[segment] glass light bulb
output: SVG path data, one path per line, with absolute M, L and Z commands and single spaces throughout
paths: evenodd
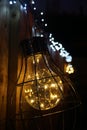
M 27 62 L 27 66 L 30 68 L 28 72 L 28 68 L 27 67 L 27 72 L 25 78 L 26 83 L 25 83 L 23 88 L 24 90 L 24 96 L 27 103 L 34 108 L 38 110 L 46 110 L 50 109 L 54 107 L 58 104 L 62 97 L 61 92 L 62 89 L 63 91 L 63 84 L 59 76 L 56 75 L 56 73 L 54 73 L 51 69 L 49 70 L 44 61 L 43 56 L 42 54 L 36 54 L 35 57 L 31 56 L 28 58 Z
M 33 117 L 33 119 L 43 117 L 60 113 L 70 110 L 71 110 L 79 106 L 81 103 L 77 94 L 74 88 L 72 83 L 68 77 L 68 76 L 63 73 L 57 63 L 56 65 L 55 62 L 59 63 L 59 60 L 54 62 L 52 62 L 52 58 L 49 52 L 50 51 L 44 38 L 34 36 L 32 39 L 25 39 L 22 43 L 21 41 L 23 55 L 22 55 L 21 59 L 18 60 L 18 78 L 17 87 L 18 85 L 17 92 L 17 98 L 19 106 L 18 111 L 21 112 L 23 119 L 29 119 Z M 72 72 L 72 65 L 68 66 L 68 71 L 71 72 Z M 65 67 L 64 65 L 64 69 L 68 64 L 67 62 Z M 51 37 L 52 37 L 51 33 L 50 36 Z M 56 57 L 55 61 L 57 59 Z

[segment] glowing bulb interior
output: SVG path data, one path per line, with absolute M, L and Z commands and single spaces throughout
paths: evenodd
M 63 91 L 63 84 L 59 76 L 57 76 L 51 69 L 49 72 L 49 70 L 44 62 L 44 61 L 41 54 L 37 54 L 39 55 L 35 55 L 34 59 L 33 56 L 29 57 L 28 60 L 28 65 L 30 68 L 30 69 L 26 75 L 26 81 L 30 81 L 24 84 L 24 96 L 28 104 L 34 108 L 38 110 L 47 110 L 52 108 L 56 106 L 60 101 L 62 97 L 61 95 L 61 91 Z M 35 59 L 35 63 L 34 61 Z M 36 73 L 33 73 L 34 72 Z

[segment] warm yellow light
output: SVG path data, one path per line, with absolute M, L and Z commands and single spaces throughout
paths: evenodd
M 72 65 L 70 64 L 66 65 L 65 66 L 65 72 L 69 74 L 70 74 L 74 73 L 74 69 Z
M 46 85 L 45 84 L 44 89 L 48 89 L 48 85 Z
M 28 89 L 26 90 L 25 88 L 25 93 L 29 93 L 31 91 Z
M 52 94 L 51 93 L 50 98 L 53 100 L 58 97 L 55 93 L 54 95 Z
M 41 102 L 40 106 L 43 110 L 44 107 L 44 104 L 42 103 Z
M 27 78 L 30 79 L 31 77 L 29 74 Z
M 39 63 L 39 58 L 37 58 L 37 63 Z
M 34 101 L 32 98 L 30 102 L 32 103 L 30 104 L 34 103 Z
M 47 68 L 45 64 L 44 63 L 43 58 L 41 54 L 37 54 L 39 55 L 35 55 L 35 56 L 33 59 L 33 56 L 29 57 L 28 61 L 31 66 L 32 64 L 31 68 L 32 67 L 28 73 L 28 76 L 25 76 L 28 78 L 29 82 L 28 81 L 25 85 L 24 83 L 24 95 L 26 100 L 28 104 L 32 106 L 34 108 L 40 110 L 47 110 L 52 108 L 58 105 L 58 104 L 62 97 L 61 90 L 63 90 L 63 84 L 59 76 L 56 75 L 52 70 L 48 71 L 48 66 Z M 36 67 L 35 73 L 33 73 L 34 71 L 33 69 L 35 68 Z M 35 57 L 35 64 L 33 64 L 34 62 L 33 60 Z M 30 76 L 30 81 L 29 79 Z M 30 75 L 29 73 L 30 71 Z
M 52 83 L 51 86 L 52 87 L 54 88 L 55 86 L 56 85 Z

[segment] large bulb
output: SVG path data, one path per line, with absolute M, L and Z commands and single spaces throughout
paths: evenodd
M 25 81 L 23 89 L 24 96 L 27 103 L 34 108 L 38 110 L 47 110 L 55 107 L 56 106 L 57 106 L 61 99 L 62 98 L 63 84 L 59 76 L 50 69 L 47 68 L 49 68 L 48 63 L 45 56 L 44 58 L 42 54 L 37 54 L 33 56 L 29 56 L 27 60 L 27 68 L 26 72 Z

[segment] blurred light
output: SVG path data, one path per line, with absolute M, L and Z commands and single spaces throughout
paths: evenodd
M 27 7 L 27 4 L 24 4 L 25 7 Z
M 23 6 L 21 5 L 20 4 L 20 9 L 23 10 L 24 10 Z
M 51 38 L 49 40 L 52 44 L 49 46 L 54 50 L 52 51 L 56 50 L 54 51 L 59 51 L 60 56 L 65 57 L 66 62 L 71 62 L 72 60 L 72 56 L 70 55 L 69 54 L 63 47 L 61 43 L 55 42 L 53 37 L 51 36 L 53 35 L 48 36 Z
M 35 10 L 36 10 L 36 7 L 32 8 Z
M 47 25 L 47 23 L 45 23 L 45 28 Z
M 27 8 L 26 6 L 23 7 L 25 11 Z
M 65 62 L 71 62 L 72 60 L 72 56 L 68 55 L 65 60 L 67 61 Z
M 42 35 L 41 33 L 41 37 L 44 37 L 43 33 Z
M 43 12 L 39 13 L 42 15 L 43 15 Z
M 74 69 L 72 65 L 70 64 L 66 64 L 64 70 L 66 73 L 70 74 L 74 73 Z
M 14 4 L 16 4 L 16 1 L 13 1 Z
M 52 33 L 50 33 L 49 38 L 53 37 L 52 36 Z
M 32 0 L 31 4 L 35 4 L 34 0 Z
M 12 5 L 14 3 L 11 1 L 9 1 L 9 4 Z
M 44 19 L 41 19 L 42 22 L 44 22 Z

